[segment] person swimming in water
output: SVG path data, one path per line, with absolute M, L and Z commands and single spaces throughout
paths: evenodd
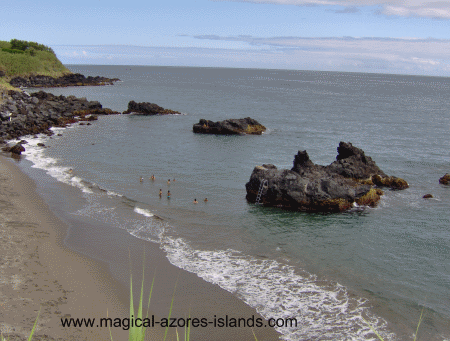
M 205 197 L 204 202 L 208 202 L 208 199 L 206 198 Z
M 140 178 L 140 182 L 144 182 L 142 181 L 144 180 L 142 176 Z
M 168 179 L 167 182 L 168 185 L 170 185 L 170 179 Z
M 159 196 L 161 199 L 162 195 L 162 189 L 160 189 L 159 192 Z
M 153 181 L 155 180 L 155 176 L 153 174 L 150 179 Z
M 195 204 L 199 203 L 198 202 L 196 199 L 196 197 L 193 202 Z

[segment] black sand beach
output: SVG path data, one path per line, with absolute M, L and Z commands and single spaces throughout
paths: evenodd
M 36 184 L 15 165 L 13 160 L 1 156 L 0 172 L 2 180 L 0 193 L 1 199 L 2 254 L 3 264 L 1 268 L 3 280 L 6 284 L 2 290 L 1 330 L 4 335 L 11 335 L 10 339 L 22 339 L 29 334 L 40 308 L 39 323 L 35 335 L 44 340 L 62 339 L 67 340 L 106 340 L 110 338 L 107 328 L 62 328 L 60 317 L 87 318 L 116 317 L 122 319 L 128 317 L 130 260 L 132 265 L 135 295 L 137 299 L 142 273 L 142 262 L 145 257 L 145 292 L 148 293 L 154 275 L 155 281 L 150 309 L 157 319 L 168 316 L 172 296 L 176 285 L 172 316 L 178 318 L 206 318 L 210 321 L 225 316 L 240 318 L 261 317 L 256 312 L 234 296 L 215 285 L 205 282 L 197 276 L 171 265 L 157 245 L 137 239 L 122 230 L 112 231 L 97 221 L 86 222 L 65 216 L 61 209 L 64 203 L 54 206 L 56 202 L 50 202 L 50 208 L 37 193 Z M 195 340 L 229 340 L 233 339 L 250 340 L 254 339 L 251 328 L 215 328 L 211 324 L 206 328 L 191 328 L 191 337 Z M 273 328 L 252 328 L 259 340 L 277 340 L 279 335 Z M 120 328 L 112 328 L 114 340 L 127 339 L 127 333 Z M 148 339 L 162 339 L 164 328 L 149 330 Z M 58 182 L 57 186 L 65 186 L 65 194 L 79 190 Z M 168 340 L 176 339 L 175 328 L 169 330 Z M 38 192 L 46 190 L 38 183 Z M 183 327 L 178 332 L 183 336 Z

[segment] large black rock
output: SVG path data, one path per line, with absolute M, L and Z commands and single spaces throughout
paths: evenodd
M 138 103 L 134 101 L 130 101 L 128 104 L 128 109 L 122 113 L 125 114 L 134 113 L 144 115 L 161 115 L 176 114 L 180 114 L 180 112 L 175 111 L 161 107 L 156 104 L 147 102 L 142 102 Z
M 257 121 L 249 117 L 241 119 L 230 119 L 222 121 L 214 122 L 209 120 L 203 119 L 200 120 L 199 123 L 193 125 L 193 133 L 214 134 L 228 135 L 237 134 L 252 134 L 261 135 L 266 129 L 266 127 L 262 125 Z
M 362 205 L 375 206 L 383 192 L 373 185 L 386 186 L 396 189 L 408 188 L 407 182 L 402 179 L 394 177 L 388 177 L 375 163 L 370 157 L 366 156 L 362 150 L 353 146 L 349 143 L 340 142 L 336 161 L 327 166 L 316 165 L 310 159 L 306 151 L 299 151 L 295 157 L 293 166 L 291 170 L 280 170 L 272 164 L 265 164 L 254 168 L 249 181 L 246 185 L 247 195 L 247 200 L 252 203 L 256 202 L 259 189 L 262 188 L 262 193 L 260 201 L 263 205 L 272 206 L 294 210 L 312 212 L 341 212 L 352 208 L 355 204 Z M 260 186 L 267 181 L 266 186 Z

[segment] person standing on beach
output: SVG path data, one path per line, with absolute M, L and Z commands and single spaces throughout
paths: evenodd
M 168 179 L 167 182 L 168 185 L 170 185 L 170 179 Z
M 168 191 L 167 196 L 169 199 L 171 195 L 170 191 Z
M 161 199 L 162 195 L 162 189 L 160 189 L 159 192 L 159 196 Z

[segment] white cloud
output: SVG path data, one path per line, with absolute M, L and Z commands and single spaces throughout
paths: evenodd
M 450 40 L 427 39 L 359 38 L 349 37 L 333 38 L 284 37 L 258 38 L 247 36 L 224 37 L 216 36 L 197 36 L 196 39 L 231 41 L 242 42 L 250 48 L 233 49 L 213 48 L 181 48 L 126 46 L 51 46 L 64 64 L 105 64 L 128 65 L 160 65 L 183 66 L 227 67 L 260 68 L 309 70 L 366 72 L 450 76 Z M 251 48 L 258 44 L 258 49 Z
M 215 1 L 229 1 L 270 4 L 306 6 L 314 5 L 331 6 L 340 6 L 353 9 L 353 13 L 358 7 L 375 6 L 381 6 L 381 13 L 390 16 L 413 17 L 421 17 L 443 19 L 450 19 L 450 1 L 420 0 L 414 0 L 410 1 L 404 0 L 212 0 Z M 349 11 L 338 11 L 341 13 L 349 13 Z

